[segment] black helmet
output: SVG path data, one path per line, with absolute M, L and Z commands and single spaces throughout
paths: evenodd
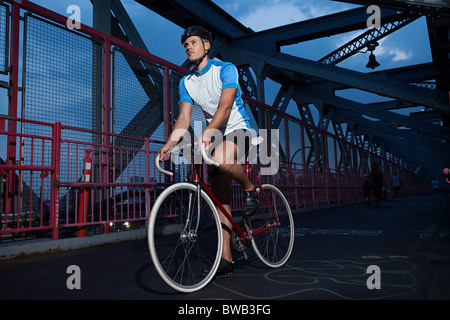
M 181 37 L 181 43 L 184 44 L 185 40 L 190 37 L 193 36 L 197 36 L 210 42 L 211 46 L 213 41 L 211 32 L 204 28 L 200 26 L 192 26 L 187 28 L 184 32 Z

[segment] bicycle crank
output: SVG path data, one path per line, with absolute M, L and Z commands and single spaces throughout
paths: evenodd
M 232 232 L 231 238 L 233 246 L 237 251 L 243 253 L 243 255 L 246 261 L 248 258 L 248 256 L 246 252 L 247 246 L 246 244 L 247 240 L 243 240 L 237 232 L 233 229 Z

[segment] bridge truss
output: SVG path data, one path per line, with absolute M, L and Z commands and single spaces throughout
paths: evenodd
M 358 8 L 262 31 L 255 32 L 240 23 L 211 1 L 205 0 L 137 0 L 137 2 L 183 28 L 195 24 L 205 26 L 216 35 L 213 55 L 226 61 L 230 61 L 239 67 L 241 75 L 241 86 L 247 95 L 265 103 L 264 80 L 269 78 L 281 86 L 271 107 L 284 111 L 290 103 L 294 103 L 304 121 L 332 132 L 344 139 L 375 152 L 386 154 L 409 165 L 411 170 L 418 172 L 428 179 L 434 179 L 450 162 L 450 152 L 441 152 L 449 149 L 450 133 L 450 110 L 449 101 L 450 79 L 449 48 L 450 9 L 448 1 L 341 1 L 361 5 Z M 340 67 L 337 64 L 421 17 L 426 18 L 433 62 L 394 69 L 363 73 Z M 281 52 L 281 47 L 340 34 L 356 30 L 368 30 L 328 55 L 315 61 L 289 55 Z M 117 36 L 127 36 L 134 45 L 145 47 L 137 32 L 131 27 L 132 23 L 119 0 L 101 1 L 96 9 L 114 13 L 115 19 L 110 14 L 98 15 L 98 27 L 108 31 L 111 24 L 119 24 L 122 28 L 113 27 L 112 33 Z M 337 92 L 346 89 L 355 89 L 389 98 L 387 102 L 366 104 L 337 96 Z M 371 5 L 379 5 L 381 22 L 380 28 L 367 29 L 367 20 L 371 13 L 366 10 Z M 400 110 L 419 106 L 424 111 L 405 114 Z M 306 160 L 312 162 L 316 158 L 323 158 L 319 149 Z M 319 119 L 313 119 L 310 108 L 318 109 Z M 346 150 L 342 150 L 341 166 L 345 164 Z M 272 118 L 272 126 L 281 122 Z M 259 116 L 259 127 L 264 126 Z
M 433 6 L 401 1 L 369 1 L 381 8 L 381 24 L 379 28 L 367 29 L 367 1 L 350 1 L 361 6 L 350 10 L 257 32 L 247 28 L 210 0 L 135 0 L 144 6 L 183 28 L 195 24 L 205 26 L 215 34 L 212 56 L 234 63 L 238 67 L 246 104 L 253 124 L 260 129 L 278 129 L 280 141 L 280 171 L 272 179 L 285 191 L 294 207 L 358 200 L 362 178 L 373 161 L 381 163 L 387 177 L 395 169 L 402 170 L 411 193 L 423 192 L 424 181 L 416 178 L 434 179 L 450 163 L 449 94 L 449 38 L 450 14 L 447 0 L 435 1 Z M 0 115 L 0 136 L 5 138 L 6 158 L 0 163 L 2 224 L 0 234 L 10 233 L 14 230 L 51 230 L 53 239 L 61 236 L 61 227 L 104 226 L 111 222 L 145 221 L 159 187 L 172 183 L 157 175 L 151 163 L 156 150 L 166 138 L 177 115 L 177 86 L 186 69 L 151 55 L 120 0 L 93 0 L 93 29 L 82 25 L 80 30 L 69 30 L 66 25 L 67 18 L 28 1 L 3 0 L 0 4 L 0 53 L 0 73 L 9 81 L 0 81 L 8 100 L 8 112 Z M 362 50 L 369 50 L 375 43 L 421 17 L 426 18 L 433 62 L 390 70 L 363 73 L 338 66 L 340 62 Z M 314 60 L 289 55 L 281 51 L 281 47 L 366 28 L 362 34 L 325 56 Z M 83 220 L 79 220 L 83 170 L 84 152 L 92 148 L 93 163 L 89 213 Z M 387 97 L 387 101 L 367 104 L 339 96 L 338 91 L 352 89 Z M 265 100 L 265 82 L 268 78 L 279 85 L 279 91 L 270 107 Z M 395 111 L 418 106 L 426 111 L 407 114 Z M 285 113 L 292 104 L 297 109 L 300 119 Z M 20 209 L 26 209 L 23 222 Z M 175 176 L 187 175 L 184 171 Z

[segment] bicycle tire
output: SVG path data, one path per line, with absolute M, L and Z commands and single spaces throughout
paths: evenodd
M 212 280 L 218 268 L 222 251 L 222 231 L 218 213 L 213 202 L 205 191 L 201 190 L 201 208 L 200 221 L 198 218 L 198 207 L 197 186 L 191 183 L 182 182 L 172 185 L 163 191 L 154 203 L 150 214 L 148 226 L 148 242 L 150 254 L 153 263 L 159 275 L 169 286 L 178 291 L 188 293 L 202 289 Z M 191 208 L 195 209 L 195 214 L 191 216 L 189 228 L 184 228 L 187 224 L 187 212 L 189 208 L 189 201 L 191 201 Z M 198 221 L 198 230 L 194 232 Z
M 268 184 L 263 184 L 262 188 L 273 208 L 280 224 L 263 232 L 256 234 L 259 230 L 274 224 L 276 220 L 273 215 L 262 192 L 260 192 L 259 199 L 259 208 L 257 213 L 255 213 L 250 222 L 252 233 L 251 243 L 254 250 L 259 259 L 266 265 L 272 268 L 277 268 L 283 266 L 288 260 L 292 252 L 294 243 L 294 224 L 292 212 L 288 203 L 282 192 L 275 186 Z

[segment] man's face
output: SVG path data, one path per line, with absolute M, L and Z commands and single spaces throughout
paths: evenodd
M 202 39 L 198 36 L 192 36 L 188 38 L 187 38 L 183 44 L 184 47 L 188 58 L 191 62 L 196 61 L 202 57 L 205 53 L 205 50 L 207 50 L 211 47 L 208 41 L 205 41 L 204 45 Z

